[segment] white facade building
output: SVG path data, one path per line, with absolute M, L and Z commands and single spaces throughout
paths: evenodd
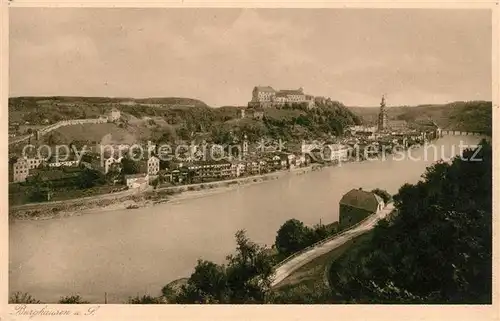
M 157 175 L 160 169 L 160 159 L 157 157 L 153 156 L 149 158 L 147 162 L 147 169 L 148 175 Z
M 28 176 L 29 174 L 29 165 L 26 158 L 18 158 L 16 162 L 13 164 L 12 169 L 13 182 L 24 182 Z

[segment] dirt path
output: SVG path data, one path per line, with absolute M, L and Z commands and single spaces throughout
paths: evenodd
M 333 250 L 350 240 L 374 228 L 377 222 L 391 212 L 395 208 L 391 202 L 380 213 L 369 218 L 360 225 L 341 234 L 337 237 L 325 243 L 319 245 L 293 258 L 279 267 L 275 271 L 275 277 L 271 286 L 276 286 L 287 277 L 304 265 L 310 262 L 316 258 Z

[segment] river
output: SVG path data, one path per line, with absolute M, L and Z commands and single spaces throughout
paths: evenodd
M 432 148 L 427 149 L 427 160 L 411 160 L 407 158 L 397 161 L 389 157 L 384 161 L 378 160 L 344 164 L 301 175 L 291 174 L 277 180 L 241 187 L 227 192 L 194 199 L 188 199 L 135 210 L 122 210 L 40 221 L 16 221 L 9 225 L 9 290 L 27 292 L 43 302 L 54 303 L 62 296 L 76 294 L 93 303 L 104 302 L 104 293 L 107 292 L 108 303 L 124 303 L 129 296 L 148 294 L 158 295 L 162 286 L 175 279 L 189 276 L 199 258 L 221 263 L 235 248 L 234 234 L 239 229 L 246 229 L 249 237 L 256 242 L 269 245 L 273 244 L 278 229 L 287 219 L 296 218 L 308 225 L 338 221 L 339 202 L 343 194 L 354 188 L 372 189 L 382 188 L 394 195 L 402 184 L 417 182 L 427 166 L 442 157 L 449 157 L 458 153 L 460 140 L 469 145 L 479 143 L 479 137 L 467 136 L 446 136 L 434 142 L 441 156 L 436 156 Z M 425 156 L 424 147 L 411 151 L 414 158 Z

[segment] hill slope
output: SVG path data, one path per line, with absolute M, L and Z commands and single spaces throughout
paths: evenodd
M 170 140 L 178 138 L 186 140 L 201 136 L 206 139 L 218 143 L 230 143 L 235 139 L 240 139 L 245 135 L 252 141 L 259 140 L 264 137 L 277 139 L 296 140 L 307 138 L 327 137 L 332 134 L 337 135 L 341 134 L 346 126 L 360 123 L 360 119 L 342 104 L 338 102 L 330 102 L 310 111 L 300 105 L 293 108 L 279 109 L 272 108 L 266 109 L 262 120 L 253 119 L 251 113 L 244 119 L 239 118 L 241 107 L 232 107 L 210 108 L 200 101 L 186 98 L 162 98 L 140 99 L 83 97 L 19 97 L 9 99 L 9 120 L 23 122 L 28 121 L 32 124 L 41 124 L 47 118 L 51 123 L 63 119 L 98 117 L 113 107 L 118 108 L 122 112 L 122 116 L 130 126 L 123 126 L 129 131 L 145 127 L 153 140 Z

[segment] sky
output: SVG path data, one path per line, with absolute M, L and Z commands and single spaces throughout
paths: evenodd
M 388 106 L 442 103 L 460 100 L 492 100 L 491 54 L 492 25 L 490 10 L 430 9 L 214 9 L 156 8 L 141 9 L 125 8 L 11 8 L 10 13 L 9 96 L 95 96 L 118 97 L 186 97 L 199 99 L 211 106 L 244 105 L 250 100 L 253 86 L 268 85 L 276 89 L 295 89 L 303 86 L 305 93 L 317 96 L 326 96 L 350 106 L 378 106 L 382 94 L 386 94 Z

